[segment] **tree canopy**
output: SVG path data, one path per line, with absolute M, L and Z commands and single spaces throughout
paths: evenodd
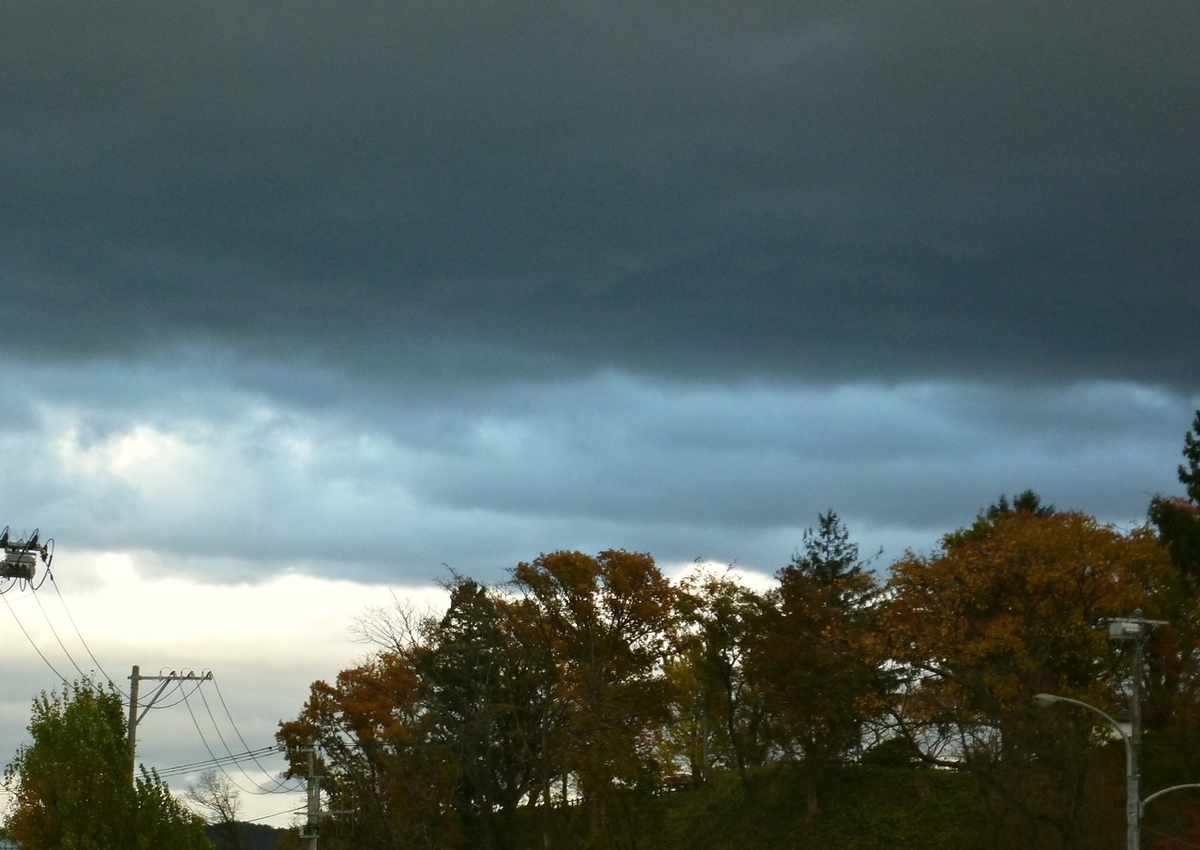
M 29 731 L 33 742 L 23 747 L 5 770 L 5 785 L 15 796 L 5 824 L 6 835 L 24 850 L 155 850 L 166 847 L 194 850 L 213 847 L 204 836 L 202 821 L 178 801 L 155 773 L 143 770 L 134 783 L 129 776 L 130 755 L 120 694 L 87 680 L 75 683 L 61 693 L 43 694 L 34 700 Z

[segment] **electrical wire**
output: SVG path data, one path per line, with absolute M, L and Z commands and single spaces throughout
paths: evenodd
M 244 737 L 241 733 L 229 709 L 218 684 L 214 676 L 211 680 L 216 691 L 225 714 L 238 739 L 244 748 L 249 752 L 251 748 L 248 745 Z M 255 760 L 255 765 L 264 773 L 271 774 L 262 764 Z M 208 707 L 207 700 L 205 700 L 206 710 Z M 212 714 L 210 709 L 209 714 L 211 719 Z M 201 698 L 205 699 L 202 691 Z M 216 724 L 214 719 L 214 729 Z
M 306 810 L 306 806 L 300 806 L 295 808 L 253 818 L 244 820 L 239 822 L 246 823 L 253 823 L 286 814 L 295 814 L 300 813 Z
M 194 679 L 194 683 L 191 691 L 187 693 L 183 693 L 183 689 L 188 682 L 193 680 L 184 679 L 175 681 L 174 686 L 169 689 L 161 696 L 149 708 L 155 710 L 167 709 L 178 705 L 186 701 L 188 697 L 194 694 L 200 687 L 203 682 L 203 678 Z M 178 692 L 181 694 L 181 697 L 173 702 L 161 704 L 160 701 Z
M 232 751 L 221 732 L 206 698 L 202 691 L 200 696 L 212 724 L 222 745 L 228 753 L 232 756 Z M 247 773 L 239 764 L 238 766 L 244 776 L 260 788 L 263 787 Z M 262 769 L 260 763 L 258 768 Z
M 53 666 L 33 640 L 17 615 L 15 610 L 5 594 L 3 596 L 4 601 L 20 629 L 30 644 L 38 655 L 51 671 L 63 682 L 64 686 L 68 686 L 70 682 Z
M 184 702 L 211 760 L 176 766 L 161 772 L 161 776 L 178 776 L 208 766 L 218 766 L 226 777 L 245 793 L 260 794 L 294 792 L 300 789 L 288 786 L 287 780 L 276 780 L 273 789 L 263 786 L 241 767 L 241 761 L 250 760 L 266 775 L 272 772 L 263 766 L 257 757 L 277 750 L 274 746 L 251 750 L 237 725 L 216 681 L 212 679 L 223 709 L 238 739 L 246 749 L 243 753 L 234 754 L 223 736 L 201 687 L 205 678 L 197 678 L 190 691 L 185 690 L 186 679 L 173 681 L 173 686 L 152 703 L 147 709 L 167 709 Z M 129 699 L 130 695 L 119 688 L 97 659 L 81 633 L 47 564 L 47 569 L 40 583 L 31 587 L 35 592 L 49 579 L 77 637 L 95 666 L 123 698 Z M 228 755 L 217 758 L 206 740 L 188 699 L 199 692 L 209 718 Z M 81 668 L 66 646 L 37 595 L 33 593 L 34 598 L 56 641 L 75 670 L 86 680 L 93 678 Z M 32 639 L 6 595 L 5 602 L 26 639 L 49 669 L 67 686 L 68 681 L 49 660 Z M 243 775 L 259 790 L 255 791 L 242 787 L 223 769 L 226 764 L 237 764 Z M 178 693 L 179 699 L 164 703 L 162 699 L 171 697 Z M 4 592 L 19 582 L 14 580 Z
M 42 614 L 55 639 L 71 664 L 79 674 L 82 679 L 89 681 L 93 678 L 78 665 L 68 649 L 66 647 L 50 619 L 35 590 L 30 594 L 34 599 Z
M 211 748 L 201 729 L 199 724 L 189 702 L 185 699 L 185 704 L 202 743 L 212 759 L 215 764 L 220 761 Z M 244 788 L 238 783 L 221 767 L 222 774 L 240 790 L 247 793 L 255 793 Z
M 242 734 L 224 698 L 218 682 L 214 675 L 210 679 L 217 694 L 223 710 L 238 740 L 247 752 L 256 752 L 249 747 L 245 738 Z M 222 740 L 222 743 L 225 744 L 224 738 L 220 734 L 219 728 L 208 704 L 203 690 L 201 690 L 200 695 L 205 704 L 206 709 L 214 726 Z M 268 770 L 255 756 L 251 756 L 252 760 L 262 773 L 269 775 L 273 772 Z M 276 788 L 270 793 L 278 793 L 289 780 L 284 779 L 276 780 Z M 226 744 L 226 749 L 228 752 L 229 748 Z M 247 778 L 250 778 L 247 773 Z
M 161 772 L 177 772 L 196 769 L 219 762 L 245 759 L 257 754 L 265 754 L 272 751 L 278 751 L 278 747 L 264 747 L 257 751 L 249 751 L 228 756 L 217 757 L 215 760 L 211 759 L 177 765 L 166 768 Z
M 249 751 L 228 756 L 224 756 L 181 765 L 172 766 L 159 771 L 159 776 L 166 776 L 181 775 L 226 764 L 233 764 L 243 761 L 252 759 L 259 755 L 265 755 L 273 751 L 278 752 L 278 747 L 266 747 L 256 751 Z
M 242 773 L 257 787 L 257 791 L 246 788 L 236 781 L 224 768 L 221 764 L 216 764 L 222 773 L 236 787 L 245 793 L 256 795 L 285 792 L 285 780 L 276 780 L 275 788 L 268 788 L 255 781 L 243 768 Z M 215 763 L 220 762 L 206 739 L 189 701 L 185 696 L 184 703 L 188 710 L 198 734 L 206 750 Z M 230 756 L 234 754 L 225 747 Z M 222 737 L 217 729 L 218 737 Z M 290 787 L 287 791 L 293 791 Z
M 69 610 L 59 587 L 48 565 L 46 573 L 58 597 L 65 613 L 74 631 L 92 662 L 109 683 L 124 699 L 129 700 L 129 694 L 120 688 L 112 676 L 107 673 L 96 657 L 83 637 Z

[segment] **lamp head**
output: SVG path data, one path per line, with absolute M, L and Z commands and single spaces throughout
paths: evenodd
M 1142 623 L 1136 620 L 1113 620 L 1109 622 L 1108 631 L 1109 640 L 1118 641 L 1135 640 L 1141 636 L 1143 632 L 1143 627 Z
M 1048 707 L 1061 699 L 1055 695 L 1044 693 L 1039 693 L 1033 697 L 1034 702 L 1041 707 Z

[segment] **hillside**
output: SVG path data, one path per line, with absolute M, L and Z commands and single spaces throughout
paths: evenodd
M 281 837 L 288 831 L 261 824 L 245 823 L 236 823 L 239 847 L 229 840 L 226 828 L 219 825 L 206 828 L 206 835 L 214 844 L 217 850 L 275 850 Z

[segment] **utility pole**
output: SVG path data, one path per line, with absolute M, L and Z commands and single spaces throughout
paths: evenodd
M 320 777 L 315 774 L 315 745 L 310 745 L 304 750 L 307 758 L 307 795 L 306 822 L 300 837 L 307 850 L 317 850 L 320 815 L 320 798 L 319 783 Z
M 1130 728 L 1129 742 L 1130 752 L 1127 782 L 1127 847 L 1131 850 L 1137 850 L 1140 842 L 1140 823 L 1143 806 L 1140 795 L 1140 763 L 1141 719 L 1140 693 L 1144 672 L 1144 644 L 1150 629 L 1158 625 L 1166 625 L 1166 621 L 1146 619 L 1139 607 L 1130 618 L 1115 618 L 1107 620 L 1109 639 L 1113 641 L 1131 641 L 1133 646 L 1132 675 L 1129 710 Z
M 130 756 L 130 776 L 131 782 L 135 781 L 136 773 L 136 727 L 162 695 L 168 685 L 172 682 L 194 681 L 199 682 L 212 680 L 213 676 L 211 671 L 199 674 L 193 672 L 179 673 L 173 671 L 169 674 L 153 676 L 141 676 L 139 665 L 133 665 L 130 679 L 131 683 L 128 728 L 128 740 Z M 139 682 L 144 681 L 160 681 L 160 685 L 139 714 Z
M 299 751 L 306 754 L 307 774 L 307 790 L 306 821 L 300 832 L 300 839 L 305 850 L 317 850 L 320 821 L 323 816 L 333 815 L 354 814 L 355 810 L 321 810 L 320 782 L 324 777 L 316 774 L 316 747 L 315 742 Z

